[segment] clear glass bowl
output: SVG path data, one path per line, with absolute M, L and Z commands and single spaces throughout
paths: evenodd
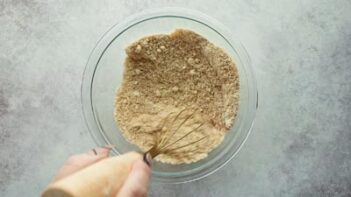
M 217 21 L 201 13 L 192 10 L 176 8 L 164 8 L 160 9 L 147 11 L 132 17 L 119 24 L 115 25 L 107 32 L 103 36 L 99 41 L 90 56 L 83 76 L 82 89 L 82 104 L 85 120 L 92 136 L 98 145 L 113 144 L 116 146 L 113 150 L 114 154 L 120 154 L 139 149 L 135 146 L 126 141 L 117 127 L 114 118 L 114 101 L 116 90 L 121 84 L 123 76 L 123 63 L 126 56 L 124 49 L 131 43 L 147 35 L 172 32 L 177 28 L 184 28 L 192 30 L 200 34 L 216 45 L 224 49 L 236 63 L 240 77 L 240 103 L 238 115 L 235 120 L 234 127 L 227 133 L 223 142 L 215 149 L 209 153 L 208 157 L 195 163 L 180 165 L 172 165 L 155 162 L 153 163 L 152 176 L 153 180 L 165 183 L 184 183 L 202 178 L 214 172 L 224 165 L 236 155 L 248 136 L 254 119 L 258 101 L 256 83 L 247 52 L 237 39 L 222 25 Z

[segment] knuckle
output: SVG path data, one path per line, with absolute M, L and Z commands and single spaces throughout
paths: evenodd
M 133 187 L 130 192 L 131 192 L 131 196 L 134 197 L 146 197 L 147 195 L 147 190 L 143 187 Z

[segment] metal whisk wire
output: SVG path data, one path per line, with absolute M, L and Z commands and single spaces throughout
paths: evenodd
M 194 145 L 209 137 L 206 135 L 201 138 L 185 144 L 174 148 L 168 149 L 173 146 L 182 140 L 202 127 L 205 123 L 201 123 L 197 126 L 189 131 L 185 134 L 174 141 L 170 143 L 170 139 L 174 137 L 175 135 L 187 121 L 194 117 L 196 110 L 191 113 L 190 115 L 186 116 L 176 128 L 177 129 L 173 129 L 173 127 L 175 123 L 186 110 L 187 109 L 184 109 L 179 112 L 175 116 L 171 122 L 171 125 L 164 131 L 163 131 L 165 127 L 167 124 L 168 120 L 173 113 L 168 114 L 163 121 L 161 125 L 161 128 L 156 131 L 160 136 L 156 135 L 156 141 L 153 147 L 148 151 L 144 154 L 145 156 L 148 152 L 150 154 L 152 158 L 153 158 L 160 154 L 169 153 Z

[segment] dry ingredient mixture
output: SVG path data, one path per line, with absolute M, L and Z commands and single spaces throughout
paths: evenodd
M 194 162 L 206 157 L 208 153 L 221 143 L 226 133 L 232 125 L 237 113 L 239 100 L 239 78 L 237 68 L 229 56 L 220 48 L 211 43 L 203 37 L 189 30 L 179 29 L 170 34 L 161 34 L 145 37 L 133 43 L 126 48 L 127 57 L 124 64 L 125 68 L 122 86 L 118 89 L 115 101 L 115 118 L 125 138 L 145 151 L 149 150 L 155 143 L 156 130 L 163 126 L 169 129 L 175 128 L 191 113 L 195 112 L 194 116 L 184 124 L 172 139 L 176 140 L 202 123 L 204 124 L 192 134 L 186 137 L 171 148 L 176 148 L 207 135 L 206 140 L 201 141 L 194 147 L 186 147 L 170 153 L 158 155 L 155 159 L 165 163 L 177 164 Z M 162 121 L 168 116 L 172 120 L 182 109 L 186 109 L 177 119 L 174 125 L 162 125 Z

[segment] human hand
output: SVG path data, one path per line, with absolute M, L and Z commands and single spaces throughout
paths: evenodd
M 142 197 L 147 196 L 148 187 L 149 183 L 149 179 L 151 171 L 149 166 L 141 159 L 134 163 L 131 171 L 116 195 L 113 196 L 122 197 Z M 89 166 L 104 159 L 108 157 L 111 147 L 107 146 L 100 148 L 96 148 L 86 153 L 71 156 L 64 164 L 62 168 L 58 172 L 52 181 L 55 182 L 61 179 L 77 172 L 84 168 Z

